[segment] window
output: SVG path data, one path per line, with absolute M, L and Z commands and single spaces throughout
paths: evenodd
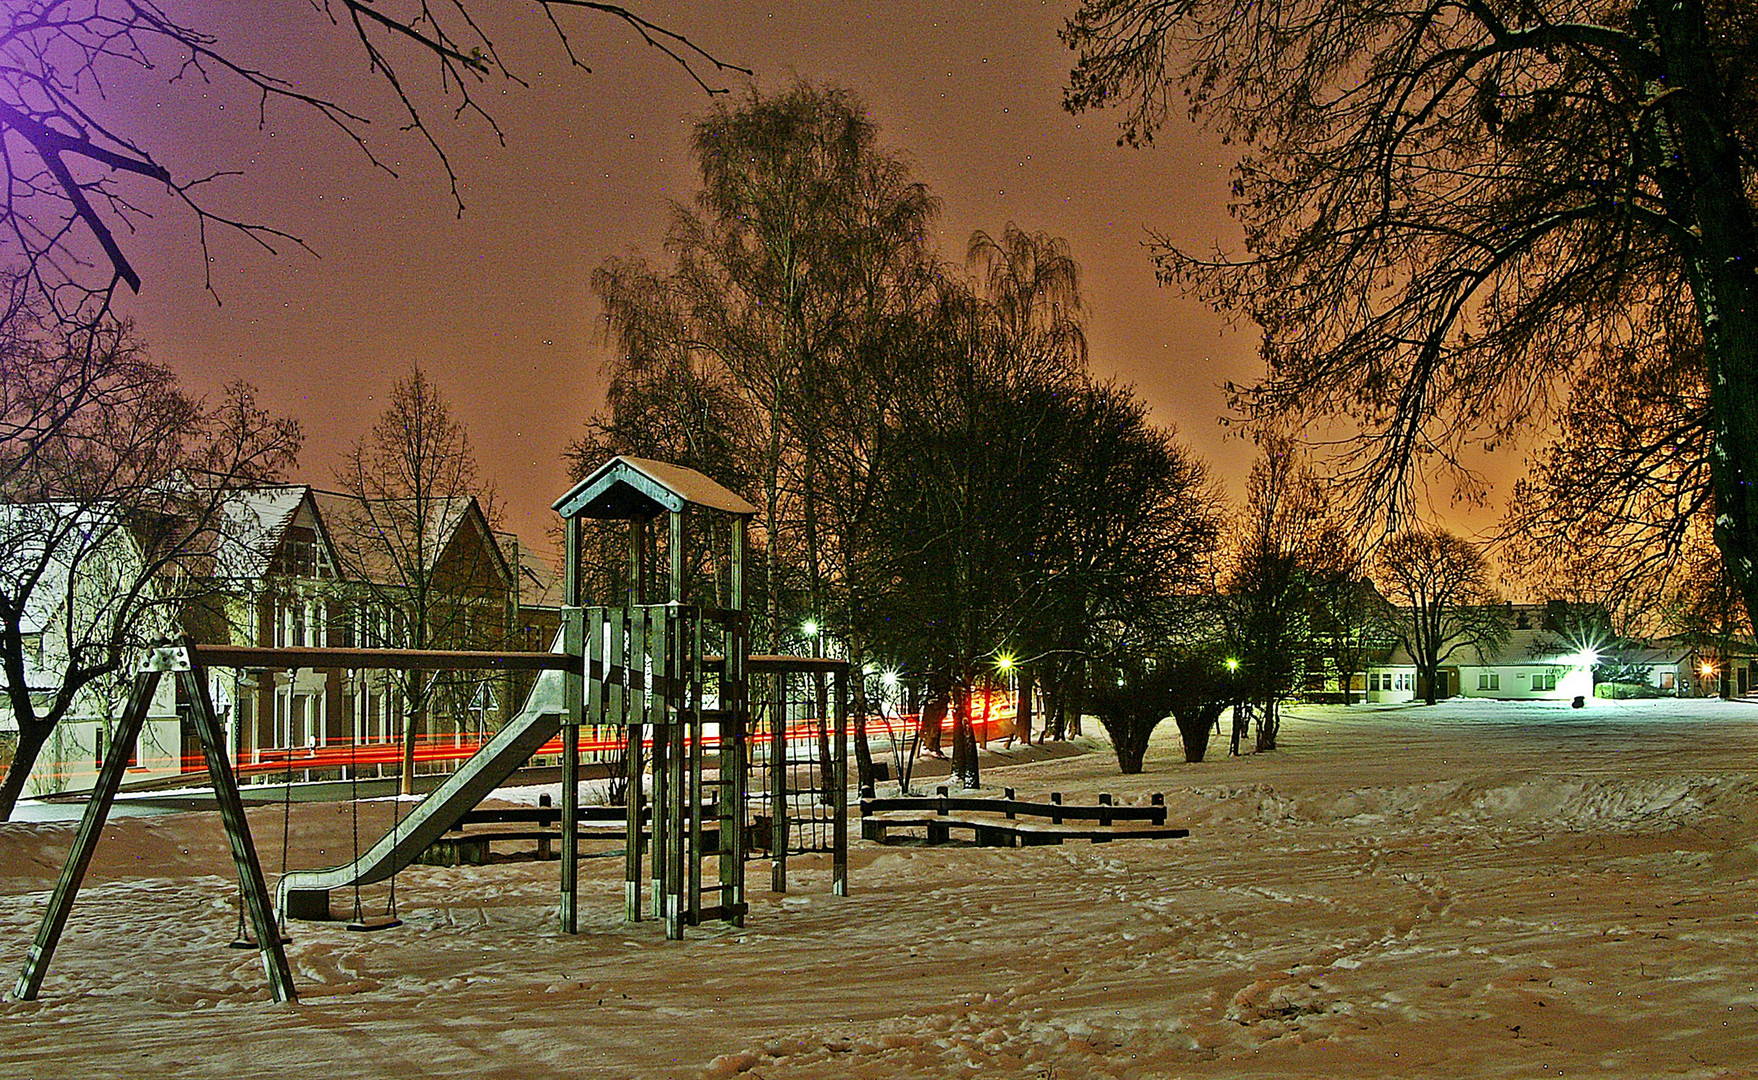
M 1535 691 L 1554 691 L 1556 687 L 1556 672 L 1534 672 L 1531 681 L 1531 688 Z
M 1672 690 L 1676 689 L 1676 672 L 1662 672 L 1660 675 L 1660 681 L 1659 685 L 1661 690 Z
M 26 663 L 33 668 L 41 669 L 43 664 L 43 636 L 41 632 L 25 633 L 21 635 L 23 657 Z
M 1397 689 L 1407 691 L 1413 691 L 1414 687 L 1414 673 L 1401 673 L 1397 675 Z
M 1478 679 L 1478 691 L 1499 691 L 1499 672 L 1480 672 Z

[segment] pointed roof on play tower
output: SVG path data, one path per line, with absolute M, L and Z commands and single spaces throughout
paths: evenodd
M 747 501 L 698 471 L 669 463 L 625 455 L 614 457 L 585 478 L 552 505 L 562 517 L 601 520 L 649 520 L 663 513 L 681 511 L 687 506 L 702 507 L 742 517 L 754 516 L 758 510 Z

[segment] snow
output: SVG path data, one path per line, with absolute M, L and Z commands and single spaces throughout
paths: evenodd
M 1465 703 L 1423 707 L 1293 707 L 1276 753 L 1183 765 L 1170 724 L 1157 736 L 1142 777 L 1120 777 L 1104 752 L 986 768 L 985 784 L 1090 801 L 1102 790 L 1130 803 L 1164 791 L 1172 822 L 1191 826 L 1190 839 L 1016 849 L 851 846 L 851 897 L 830 896 L 826 857 L 791 859 L 792 894 L 770 895 L 764 865 L 753 863 L 747 928 L 702 927 L 669 944 L 656 924 L 621 925 L 621 860 L 600 843 L 582 863 L 582 933 L 570 938 L 555 930 L 556 863 L 516 860 L 459 869 L 411 868 L 397 882 L 403 928 L 355 935 L 338 924 L 293 924 L 290 951 L 302 1004 L 271 1006 L 258 955 L 231 950 L 235 889 L 216 815 L 192 813 L 113 821 L 37 1002 L 0 1002 L 0 1062 L 12 1075 L 351 1076 L 885 1078 L 1757 1076 L 1758 958 L 1752 949 L 1758 860 L 1758 704 L 1713 702 Z M 0 978 L 15 978 L 72 831 L 71 823 L 0 824 Z M 352 848 L 348 806 L 294 805 L 286 839 L 290 866 L 328 865 Z M 280 808 L 249 811 L 266 870 L 281 868 Z M 363 838 L 389 825 L 389 802 L 361 805 Z M 386 903 L 380 886 L 365 896 L 369 911 Z

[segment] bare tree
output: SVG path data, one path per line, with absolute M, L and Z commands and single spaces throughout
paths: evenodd
M 170 95 L 234 96 L 261 128 L 273 110 L 287 109 L 329 127 L 359 151 L 371 166 L 394 175 L 393 157 L 369 138 L 374 117 L 317 84 L 307 58 L 294 54 L 279 68 L 258 67 L 234 53 L 199 17 L 184 17 L 163 0 L 12 0 L 0 20 L 0 216 L 7 245 L 56 319 L 90 327 L 102 316 L 118 284 L 139 292 L 143 276 L 125 250 L 126 239 L 148 218 L 146 198 L 156 188 L 195 220 L 204 249 L 212 228 L 234 231 L 270 250 L 300 241 L 283 226 L 238 217 L 209 194 L 211 181 L 230 174 L 223 162 L 204 163 L 211 171 L 181 175 L 162 163 L 161 152 L 106 101 L 148 102 Z M 433 116 L 472 117 L 505 142 L 491 112 L 489 88 L 528 83 L 500 54 L 497 5 L 455 0 L 444 3 L 311 0 L 302 34 L 339 34 L 396 101 L 393 130 L 413 133 L 440 162 L 460 214 L 465 209 L 456 174 Z M 524 0 L 519 15 L 546 23 L 568 65 L 589 72 L 572 35 L 586 18 L 619 22 L 639 40 L 670 58 L 709 93 L 721 92 L 705 78 L 745 69 L 721 61 L 684 36 L 645 18 L 625 5 L 584 0 Z M 419 89 L 414 74 L 437 77 L 438 96 Z
M 1481 489 L 1458 455 L 1470 445 L 1497 446 L 1547 418 L 1583 370 L 1653 338 L 1665 339 L 1694 365 L 1690 384 L 1705 388 L 1703 439 L 1690 448 L 1714 497 L 1714 539 L 1750 610 L 1758 610 L 1758 282 L 1758 21 L 1740 0 L 1422 0 L 1394 8 L 1353 0 L 1276 0 L 1243 6 L 1222 0 L 1084 0 L 1062 33 L 1078 56 L 1064 100 L 1071 110 L 1121 106 L 1123 140 L 1149 141 L 1182 93 L 1194 115 L 1245 149 L 1235 171 L 1232 211 L 1245 227 L 1248 249 L 1238 257 L 1197 255 L 1156 237 L 1159 275 L 1263 327 L 1268 377 L 1234 396 L 1250 417 L 1339 416 L 1361 428 L 1347 461 L 1359 495 L 1398 526 L 1409 518 L 1418 466 L 1441 465 L 1467 497 Z
M 1389 630 L 1411 655 L 1417 670 L 1417 693 L 1431 706 L 1447 692 L 1440 682 L 1441 666 L 1468 648 L 1479 656 L 1492 652 L 1507 638 L 1508 628 L 1489 586 L 1489 563 L 1474 545 L 1448 532 L 1411 528 L 1389 539 L 1379 552 L 1376 577 L 1381 590 L 1391 604 Z
M 1279 703 L 1305 682 L 1315 649 L 1315 579 L 1321 563 L 1330 561 L 1337 538 L 1322 485 L 1292 438 L 1273 432 L 1264 436 L 1261 455 L 1247 479 L 1247 502 L 1234 530 L 1230 565 L 1224 577 L 1224 616 L 1236 666 L 1235 684 L 1244 701 L 1258 714 L 1258 750 L 1274 750 L 1279 731 Z M 1240 717 L 1236 714 L 1232 749 L 1237 754 Z
M 1714 495 L 1709 477 L 1709 401 L 1699 351 L 1675 332 L 1590 361 L 1577 381 L 1560 416 L 1555 438 L 1528 458 L 1528 477 L 1516 485 L 1497 537 L 1502 559 L 1523 592 L 1606 605 L 1627 633 L 1662 633 L 1670 596 L 1682 586 L 1701 581 L 1703 558 L 1713 554 Z
M 336 471 L 336 480 L 347 496 L 342 520 L 330 523 L 338 535 L 338 555 L 348 585 L 366 601 L 356 621 L 371 645 L 419 649 L 486 647 L 498 644 L 507 630 L 496 600 L 504 600 L 504 568 L 491 531 L 495 509 L 492 493 L 482 488 L 467 431 L 453 417 L 445 398 L 417 364 L 408 377 L 393 384 L 385 410 L 367 437 L 349 449 Z M 425 728 L 437 685 L 426 672 L 407 672 L 398 677 L 404 709 L 402 791 L 412 792 L 416 741 Z
M 296 423 L 267 416 L 247 385 L 233 384 L 215 404 L 184 395 L 170 369 L 151 360 L 127 327 L 108 322 L 89 333 L 67 334 L 27 305 L 13 309 L 0 334 L 0 681 L 4 681 L 5 707 L 19 730 L 15 756 L 0 787 L 0 820 L 8 818 L 45 743 L 60 722 L 77 715 L 108 716 L 117 700 L 113 684 L 150 640 L 174 635 L 191 606 L 223 586 L 212 572 L 212 556 L 222 538 L 249 543 L 223 509 L 232 490 L 271 480 L 293 462 L 302 438 Z

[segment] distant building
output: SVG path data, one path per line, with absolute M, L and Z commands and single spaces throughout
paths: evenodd
M 265 646 L 386 647 L 411 643 L 408 577 L 395 562 L 401 552 L 368 534 L 373 519 L 349 496 L 291 483 L 237 491 L 224 504 L 224 522 L 192 564 L 208 568 L 213 590 L 182 610 L 181 625 L 150 636 L 173 636 L 180 630 L 198 642 Z M 348 764 L 367 774 L 395 762 L 404 727 L 406 697 L 392 672 L 326 668 L 283 670 L 214 668 L 210 688 L 241 773 L 337 774 Z M 560 623 L 559 572 L 512 534 L 495 532 L 474 497 L 440 504 L 426 536 L 406 554 L 432 582 L 427 643 L 430 648 L 547 650 Z M 519 708 L 532 677 L 529 673 L 449 672 L 433 687 L 419 771 L 447 769 Z M 94 687 L 81 697 L 79 714 L 60 725 L 33 771 L 30 793 L 90 788 L 103 752 L 103 733 L 120 713 L 129 680 L 122 677 Z M 100 607 L 105 603 L 103 578 L 87 572 L 67 583 L 50 581 L 36 591 L 30 679 L 46 688 L 57 685 L 67 654 L 55 637 L 67 606 Z M 141 777 L 206 769 L 173 682 L 164 681 L 137 752 Z M 140 563 L 140 550 L 126 529 L 105 531 L 106 558 Z M 9 708 L 0 703 L 0 733 L 15 727 Z
M 1462 645 L 1438 670 L 1437 699 L 1457 696 L 1512 700 L 1566 700 L 1593 694 L 1593 669 L 1599 658 L 1596 649 L 1569 639 L 1556 604 L 1504 605 L 1507 639 L 1498 647 L 1487 650 L 1471 644 Z M 1420 681 L 1414 660 L 1402 646 L 1394 646 L 1375 656 L 1367 666 L 1365 691 L 1369 702 L 1394 703 L 1417 700 Z

